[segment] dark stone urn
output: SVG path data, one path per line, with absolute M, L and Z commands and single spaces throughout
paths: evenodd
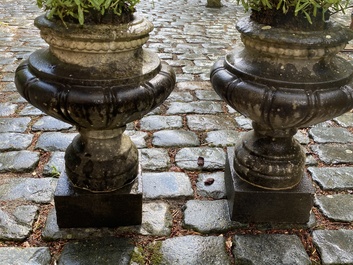
M 67 27 L 60 21 L 50 21 L 44 15 L 35 19 L 35 24 L 40 30 L 42 38 L 49 44 L 49 48 L 36 51 L 16 69 L 15 83 L 19 92 L 27 101 L 47 114 L 76 126 L 79 134 L 68 147 L 65 154 L 65 172 L 60 176 L 54 199 L 59 227 L 96 227 L 140 224 L 142 216 L 142 199 L 138 153 L 137 149 L 128 136 L 123 133 L 128 123 L 138 119 L 162 103 L 173 90 L 175 82 L 175 74 L 169 66 L 162 64 L 157 55 L 143 48 L 148 39 L 153 26 L 149 21 L 136 15 L 131 22 L 117 25 L 104 24 L 83 26 L 67 23 Z
M 235 148 L 228 148 L 228 162 L 226 170 L 226 186 L 231 218 L 241 222 L 302 223 L 308 222 L 313 202 L 314 187 L 305 172 L 305 154 L 299 142 L 293 138 L 299 128 L 316 124 L 333 118 L 351 110 L 353 106 L 352 65 L 336 55 L 353 36 L 352 31 L 333 22 L 323 22 L 321 30 L 309 31 L 273 27 L 255 22 L 250 18 L 244 18 L 238 22 L 237 27 L 245 47 L 234 51 L 215 63 L 211 71 L 211 80 L 214 90 L 233 108 L 253 121 L 253 129 L 235 144 Z

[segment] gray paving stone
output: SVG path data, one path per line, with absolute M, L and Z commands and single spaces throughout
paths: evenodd
M 171 238 L 164 241 L 163 240 L 160 251 L 162 255 L 162 260 L 161 264 L 168 265 L 176 264 L 181 265 L 207 265 L 205 264 L 214 265 L 231 265 L 230 260 L 227 254 L 225 246 L 225 239 L 221 236 L 211 236 L 205 237 L 193 235 L 185 236 Z
M 311 172 L 313 180 L 317 182 L 323 190 L 338 190 L 353 189 L 353 167 L 336 167 L 332 168 L 324 167 L 310 167 L 307 169 Z
M 351 144 L 339 145 L 324 144 L 320 145 L 315 145 L 311 147 L 314 152 L 318 154 L 319 158 L 325 163 L 330 164 L 353 163 L 353 145 Z
M 208 144 L 210 146 L 234 146 L 236 141 L 240 138 L 241 138 L 244 133 L 242 132 L 238 132 L 234 130 L 216 130 L 218 131 L 213 131 L 207 132 L 207 135 L 205 140 Z
M 252 120 L 241 115 L 241 116 L 235 118 L 235 120 L 237 123 L 240 129 L 241 128 L 245 130 L 251 130 L 253 129 L 252 124 Z
M 42 133 L 38 139 L 36 146 L 36 148 L 41 149 L 45 151 L 65 151 L 67 147 L 72 141 L 77 134 L 78 133 L 71 133 L 51 132 L 44 132 L 46 133 Z
M 183 148 L 177 152 L 175 159 L 176 164 L 181 168 L 191 170 L 197 170 L 202 169 L 213 170 L 222 169 L 224 168 L 226 156 L 224 150 L 221 148 L 196 147 L 194 148 Z M 203 160 L 203 163 L 201 165 L 200 160 Z
M 185 198 L 193 196 L 193 192 L 190 180 L 187 174 L 178 172 L 164 172 L 162 173 L 143 173 L 142 176 L 143 193 L 143 197 L 147 199 L 173 198 Z
M 228 115 L 187 115 L 187 124 L 191 131 L 192 130 L 203 130 L 206 128 L 209 130 L 232 130 L 236 129 L 235 121 Z
M 353 195 L 349 194 L 336 194 L 332 195 L 315 195 L 315 203 L 320 209 L 324 215 L 330 219 L 335 221 L 352 222 L 353 220 Z
M 197 135 L 193 132 L 184 130 L 164 130 L 153 133 L 153 137 L 152 143 L 154 146 L 161 147 L 170 147 L 174 146 L 179 147 L 193 146 L 197 146 L 201 143 L 200 142 Z
M 167 111 L 167 114 L 183 114 L 188 113 L 207 114 L 211 114 L 222 113 L 222 106 L 220 102 L 198 101 L 196 102 L 171 102 L 171 103 Z
M 146 140 L 147 136 L 148 138 L 148 134 L 144 132 L 138 131 L 128 130 L 124 132 L 124 133 L 130 137 L 131 141 L 135 144 L 137 148 L 145 148 L 147 147 Z
M 171 231 L 172 223 L 172 217 L 169 208 L 169 204 L 162 202 L 152 202 L 148 203 L 144 203 L 142 210 L 142 223 L 138 230 L 138 233 L 144 235 L 162 236 L 166 236 L 170 235 Z
M 164 170 L 168 168 L 170 164 L 170 160 L 167 149 L 157 148 L 152 148 L 150 149 L 139 149 L 141 166 L 143 171 L 147 171 Z
M 37 215 L 38 211 L 38 207 L 33 205 L 21 205 L 16 207 L 12 212 L 9 212 L 4 209 L 4 211 L 0 209 L 0 240 L 18 241 L 22 241 L 26 239 L 30 234 L 32 230 L 32 226 Z
M 208 82 L 188 81 L 184 81 L 186 82 L 177 82 L 177 85 L 176 85 L 179 90 L 198 90 L 203 89 L 212 90 L 212 87 L 210 83 Z M 187 60 L 192 59 L 185 56 L 187 56 L 187 55 L 182 56 L 185 58 L 186 57 Z M 199 58 L 197 59 L 203 59 L 203 57 Z M 178 58 L 181 59 L 183 58 Z
M 322 265 L 344 265 L 353 264 L 353 230 L 347 230 L 341 229 L 339 230 L 317 230 L 313 232 L 313 241 L 317 248 L 320 254 Z
M 44 115 L 44 113 L 42 111 L 35 107 L 29 104 L 25 106 L 19 114 L 19 115 L 24 116 L 35 116 Z
M 72 125 L 59 120 L 54 118 L 50 116 L 43 116 L 45 117 L 40 118 L 37 122 L 32 125 L 32 131 L 49 131 L 66 130 L 70 129 L 73 127 Z
M 25 149 L 31 144 L 33 138 L 33 134 L 10 133 L 0 133 L 0 151 L 15 151 Z
M 185 228 L 194 230 L 205 234 L 210 233 L 223 233 L 235 228 L 243 227 L 244 225 L 230 220 L 227 202 L 226 200 L 216 200 L 212 201 L 194 200 L 188 200 L 185 206 L 184 213 L 183 227 Z
M 141 130 L 153 130 L 172 129 L 177 129 L 182 128 L 183 124 L 182 117 L 180 116 L 170 116 L 152 115 L 154 116 L 149 116 L 143 117 L 140 121 L 140 126 Z
M 3 179 L 0 188 L 0 200 L 10 201 L 22 199 L 20 200 L 32 201 L 38 203 L 48 203 L 52 201 L 53 195 L 57 182 L 57 180 L 52 178 L 12 178 L 10 179 Z
M 29 117 L 22 117 L 20 118 L 0 118 L 0 133 L 6 133 L 10 132 L 19 133 L 23 133 L 27 128 L 27 127 L 31 120 Z
M 193 101 L 193 97 L 191 93 L 187 91 L 173 91 L 169 96 L 166 101 L 167 102 L 189 102 Z
M 202 173 L 198 175 L 197 183 L 196 184 L 197 192 L 200 196 L 207 197 L 215 199 L 222 199 L 226 198 L 225 182 L 224 177 L 224 172 L 217 172 L 213 173 Z
M 294 136 L 295 139 L 299 141 L 299 143 L 301 143 L 303 145 L 309 144 L 310 140 L 307 133 L 303 131 L 299 130 L 298 131 Z
M 262 234 L 258 235 L 234 235 L 234 246 L 233 251 L 235 263 L 241 265 L 283 265 L 287 264 L 294 265 L 309 265 L 311 262 L 299 238 L 295 235 L 271 234 Z
M 28 151 L 24 150 L 25 151 L 13 151 L 2 153 L 0 153 L 0 172 L 18 172 L 16 173 L 23 172 L 28 172 L 34 169 L 37 164 L 38 164 L 39 160 L 39 153 L 37 152 Z
M 4 247 L 0 249 L 0 265 L 10 265 L 8 264 L 17 265 L 50 265 L 51 258 L 50 251 L 48 247 L 28 247 L 24 248 L 16 247 Z
M 98 240 L 90 240 L 78 242 L 71 242 L 65 245 L 58 261 L 58 265 L 79 264 L 89 264 L 112 265 L 110 264 L 129 265 L 131 257 L 134 247 L 133 243 L 129 239 L 121 238 L 116 238 L 110 237 L 108 238 L 101 238 Z
M 346 127 L 353 127 L 353 114 L 352 112 L 348 112 L 338 117 L 337 117 L 333 119 L 341 126 Z
M 348 130 L 344 128 L 334 127 L 330 127 L 323 129 L 318 127 L 314 127 L 309 130 L 309 133 L 315 142 L 320 143 L 345 143 L 352 142 L 353 140 L 353 136 Z
M 17 106 L 16 104 L 13 104 L 9 102 L 5 102 L 7 103 L 0 103 L 0 116 L 8 116 L 14 114 L 16 112 Z
M 47 177 L 59 177 L 62 171 L 63 172 L 65 169 L 65 162 L 64 158 L 65 154 L 64 152 L 52 152 L 49 160 L 48 163 L 46 163 L 43 169 L 43 175 Z

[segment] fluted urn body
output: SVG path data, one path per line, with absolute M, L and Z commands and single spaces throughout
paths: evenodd
M 47 114 L 77 127 L 79 134 L 66 150 L 65 158 L 66 172 L 70 180 L 75 187 L 95 192 L 105 192 L 117 190 L 134 182 L 138 172 L 138 151 L 127 135 L 123 134 L 127 123 L 138 119 L 162 103 L 168 96 L 174 87 L 175 81 L 175 74 L 169 66 L 162 64 L 157 55 L 141 47 L 146 43 L 153 28 L 152 24 L 141 16 L 135 15 L 133 20 L 129 23 L 117 25 L 104 24 L 100 25 L 79 25 L 67 23 L 67 26 L 59 21 L 50 21 L 43 15 L 35 19 L 35 24 L 40 30 L 42 38 L 49 44 L 49 48 L 34 52 L 29 58 L 18 67 L 15 80 L 18 91 L 27 101 Z
M 215 63 L 211 72 L 211 82 L 216 92 L 233 108 L 252 120 L 254 130 L 248 133 L 235 145 L 234 167 L 239 178 L 254 186 L 266 189 L 277 190 L 284 190 L 293 188 L 300 182 L 304 174 L 305 156 L 300 144 L 293 137 L 299 128 L 308 126 L 331 119 L 348 111 L 353 108 L 353 100 L 352 65 L 337 55 L 353 36 L 351 30 L 331 22 L 325 22 L 323 29 L 315 31 L 305 31 L 273 27 L 255 22 L 250 18 L 243 18 L 237 25 L 237 29 L 240 31 L 244 49 L 234 51 Z

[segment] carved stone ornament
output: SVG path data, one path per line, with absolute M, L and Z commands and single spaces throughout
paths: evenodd
M 300 144 L 293 137 L 299 128 L 308 126 L 334 118 L 352 109 L 353 101 L 352 65 L 337 55 L 337 54 L 353 36 L 352 30 L 328 21 L 323 31 L 297 31 L 272 27 L 257 23 L 249 18 L 244 18 L 236 25 L 241 34 L 242 41 L 246 47 L 242 50 L 237 50 L 215 63 L 211 73 L 211 82 L 216 92 L 233 108 L 252 120 L 254 129 L 235 145 L 234 167 L 239 178 L 254 186 L 266 189 L 281 190 L 291 189 L 299 183 L 304 175 L 305 155 Z
M 130 23 L 118 25 L 79 25 L 67 23 L 67 28 L 59 21 L 50 21 L 43 15 L 35 19 L 35 24 L 40 30 L 42 38 L 49 44 L 49 48 L 36 51 L 17 68 L 15 81 L 18 91 L 27 101 L 47 114 L 77 127 L 79 134 L 67 148 L 65 158 L 66 172 L 70 181 L 76 188 L 88 190 L 92 192 L 108 192 L 120 189 L 127 185 L 132 185 L 138 173 L 138 151 L 127 135 L 123 134 L 127 123 L 139 119 L 163 102 L 171 92 L 175 83 L 175 74 L 169 66 L 162 64 L 156 54 L 143 48 L 142 45 L 147 41 L 153 26 L 149 21 L 137 15 Z

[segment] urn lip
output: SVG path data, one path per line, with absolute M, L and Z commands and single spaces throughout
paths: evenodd
M 330 21 L 326 22 L 326 28 L 323 30 L 303 31 L 299 31 L 281 28 L 274 27 L 256 22 L 249 17 L 245 17 L 240 19 L 236 26 L 237 30 L 244 36 L 255 39 L 263 40 L 266 39 L 266 42 L 277 43 L 281 42 L 281 46 L 301 46 L 305 45 L 311 48 L 317 47 L 325 45 L 325 47 L 333 47 L 340 46 L 347 43 L 349 40 L 353 39 L 353 30 L 338 23 Z
M 60 20 L 52 19 L 48 19 L 46 13 L 35 18 L 34 23 L 35 26 L 40 29 L 41 33 L 54 32 L 56 35 L 63 36 L 79 40 L 93 41 L 98 40 L 102 42 L 108 42 L 129 39 L 140 39 L 144 37 L 148 37 L 150 32 L 155 28 L 152 23 L 140 14 L 134 12 L 133 20 L 127 23 L 115 24 L 108 24 L 82 25 L 66 22 L 66 27 Z

